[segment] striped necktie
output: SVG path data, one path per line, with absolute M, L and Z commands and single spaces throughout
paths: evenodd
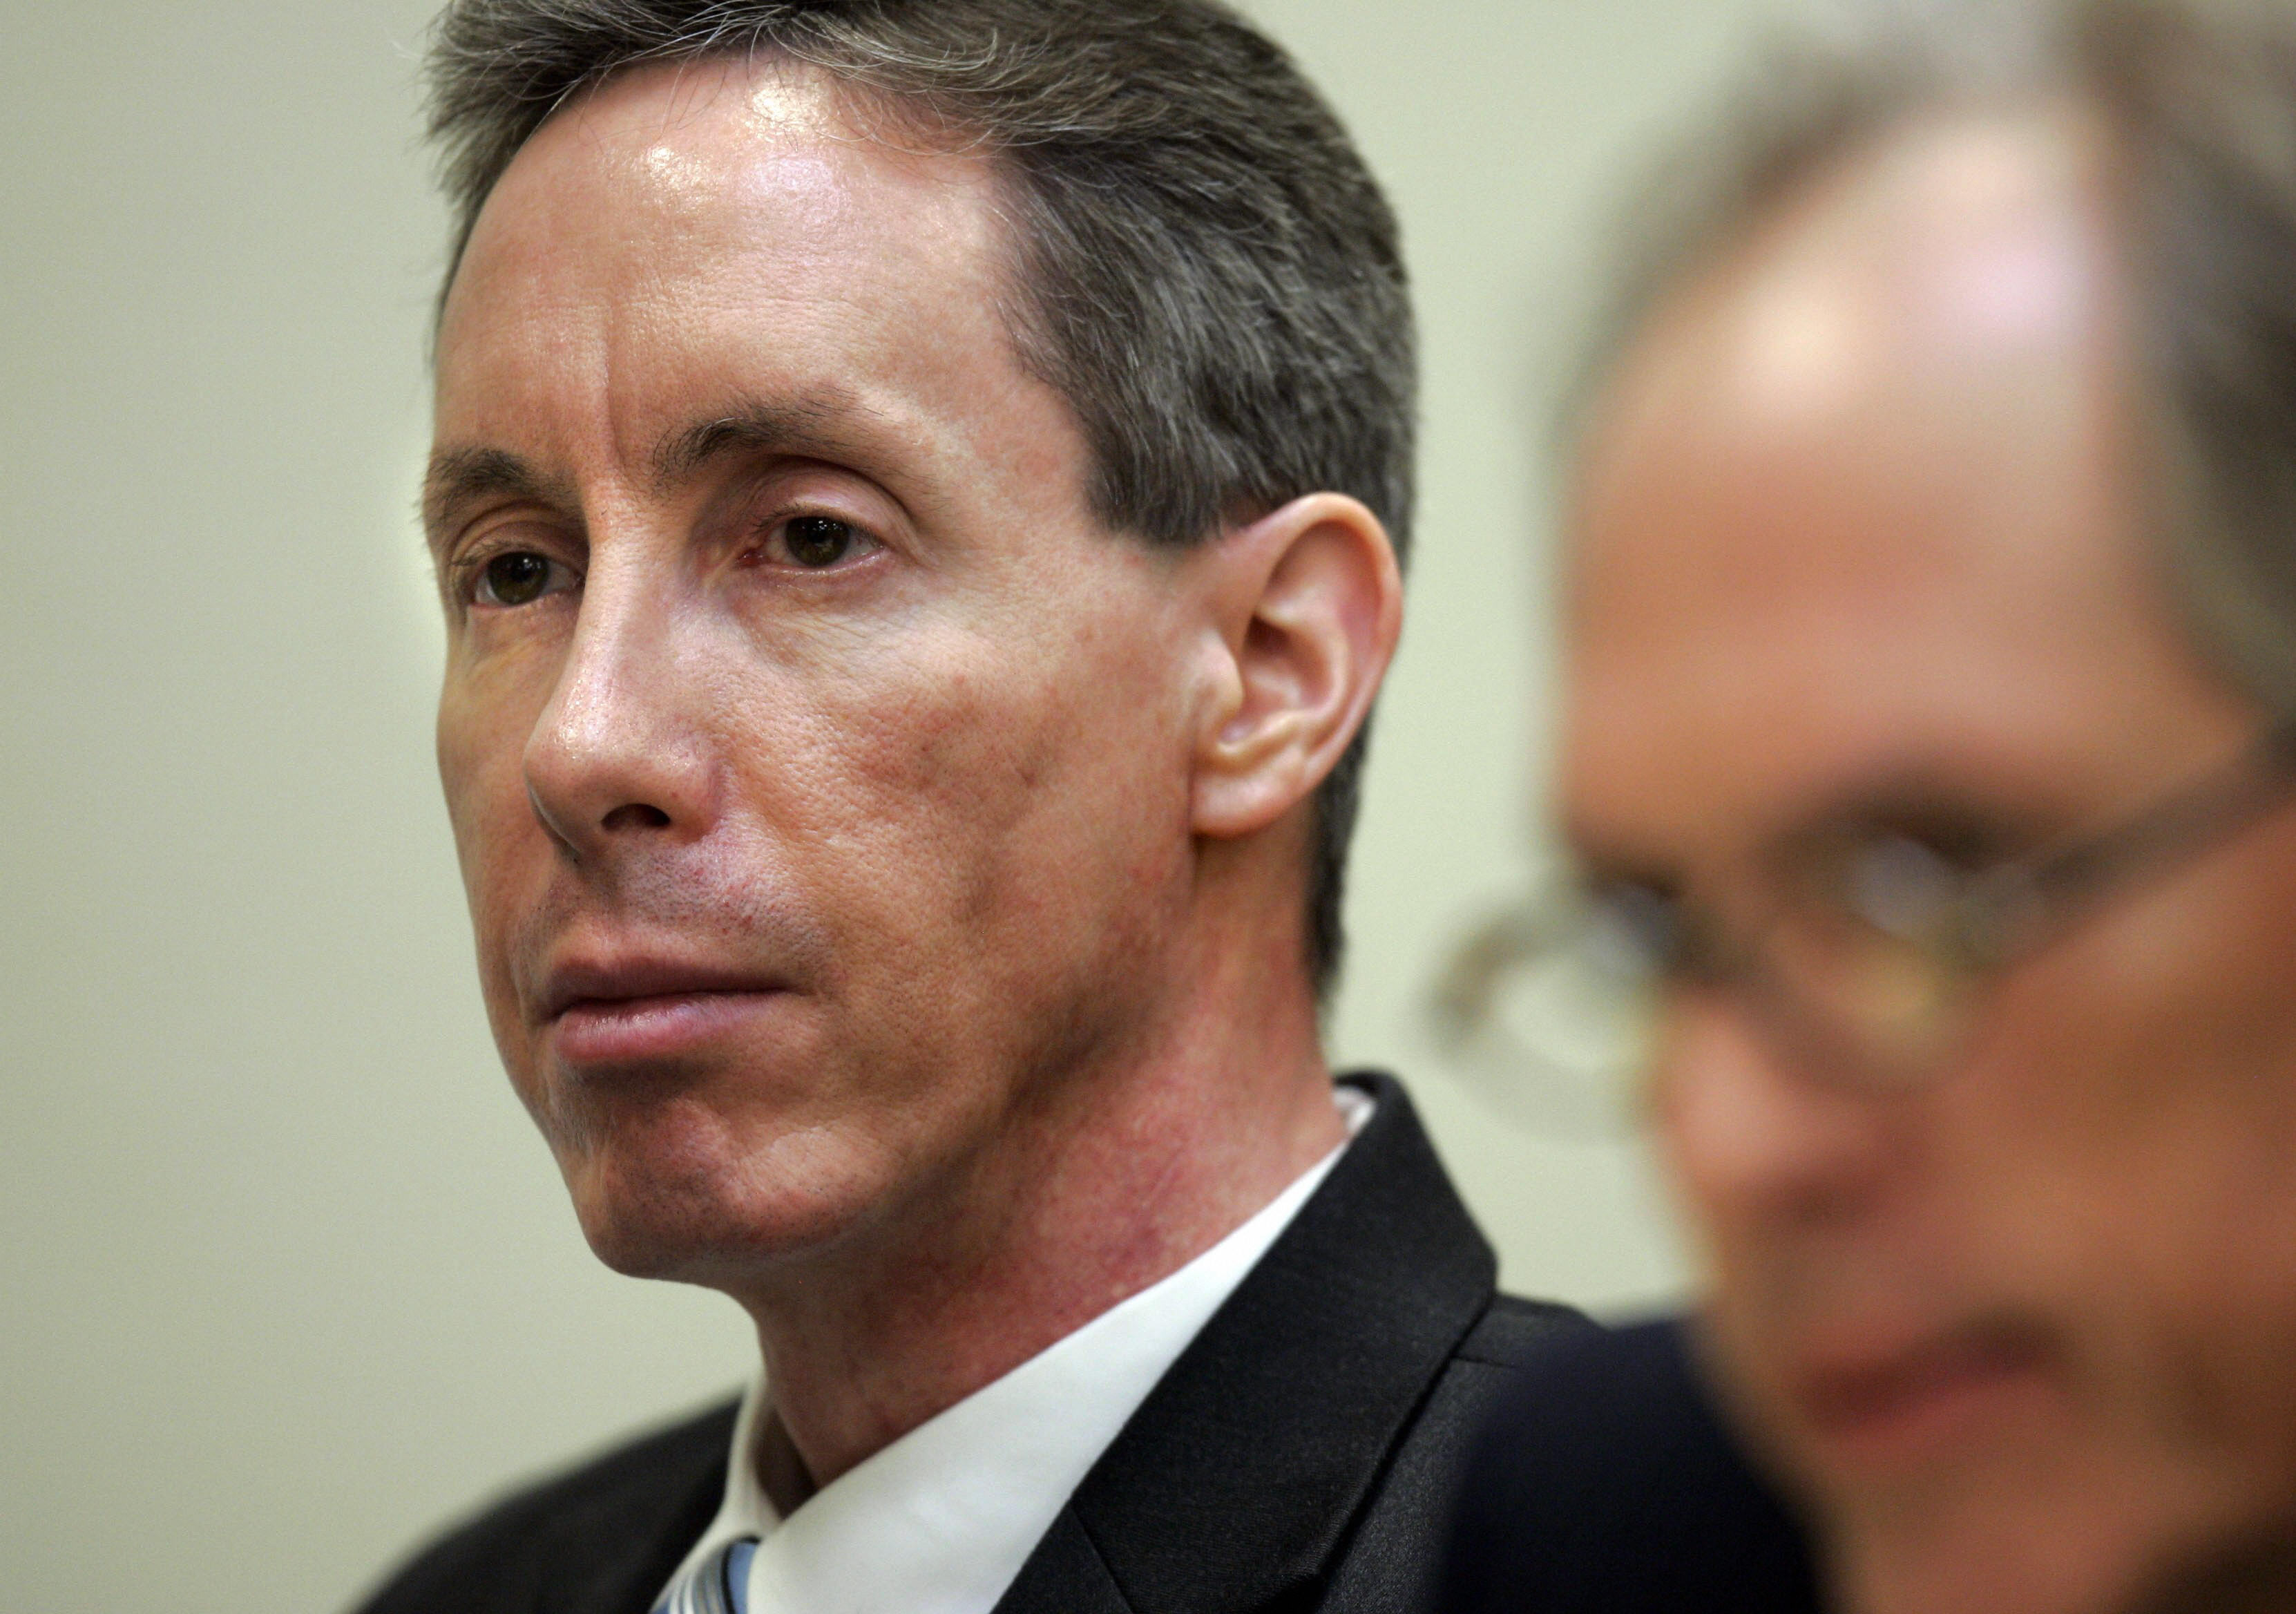
M 747 1614 L 748 1571 L 758 1544 L 757 1537 L 743 1537 L 727 1542 L 694 1566 L 668 1589 L 653 1610 L 653 1614 Z

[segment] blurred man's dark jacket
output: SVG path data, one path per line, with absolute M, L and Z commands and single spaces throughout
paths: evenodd
M 1464 1489 L 1442 1604 L 1444 1614 L 1814 1614 L 1821 1606 L 1803 1534 L 1779 1499 L 1747 1466 L 1717 1417 L 1688 1360 L 1680 1324 L 1667 1322 L 1553 1338 L 1521 1370 L 1478 1444 Z

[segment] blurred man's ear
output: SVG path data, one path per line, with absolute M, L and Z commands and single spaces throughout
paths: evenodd
M 1223 839 L 1248 835 L 1270 825 L 1312 794 L 1340 758 L 1365 720 L 1400 634 L 1403 589 L 1394 551 L 1382 523 L 1363 503 L 1343 495 L 1319 493 L 1300 498 L 1190 555 L 1188 567 L 1200 569 L 1218 648 L 1216 676 L 1199 722 L 1192 818 L 1196 833 Z

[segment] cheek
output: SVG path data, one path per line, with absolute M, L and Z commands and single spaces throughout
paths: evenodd
M 2229 1462 L 2239 1450 L 2296 1445 L 2296 845 L 2284 859 L 2224 858 L 2035 962 L 2002 1001 L 1984 1057 L 1951 1094 L 1962 1157 L 1956 1172 L 1973 1216 L 1971 1248 L 2003 1284 L 2071 1321 L 2099 1389 L 2160 1440 Z
M 528 664 L 531 657 L 481 658 L 460 644 L 453 649 L 441 688 L 435 729 L 436 757 L 453 827 L 464 857 L 498 826 L 505 786 L 515 783 L 523 807 L 523 752 L 550 690 L 545 670 Z
M 478 947 L 480 982 L 497 1040 L 516 1069 L 512 1043 L 520 1025 L 507 960 L 511 930 L 535 902 L 537 865 L 545 870 L 550 849 L 527 797 L 522 759 L 532 721 L 516 688 L 451 671 L 440 697 L 436 732 L 438 764 Z
M 948 634 L 892 658 L 879 646 L 873 661 L 851 677 L 808 681 L 807 718 L 767 725 L 754 711 L 742 725 L 760 734 L 744 794 L 777 818 L 823 917 L 846 931 L 845 966 L 866 969 L 899 958 L 904 972 L 967 977 L 1025 981 L 1039 968 L 1009 955 L 1090 945 L 1092 931 L 1114 922 L 1125 906 L 1116 887 L 1152 877 L 1142 862 L 1185 846 L 1184 773 L 1162 686 L 1147 658 L 1114 658 L 1098 642 L 1015 647 L 970 635 Z
M 496 908 L 489 888 L 506 876 L 506 844 L 516 838 L 521 820 L 533 819 L 524 795 L 520 737 L 509 733 L 496 712 L 472 709 L 468 702 L 450 696 L 441 703 L 438 750 L 441 779 L 458 857 L 473 917 L 482 926 Z
M 1648 1088 L 1647 1110 L 1651 1138 L 1678 1215 L 1712 1264 L 1718 1264 L 1739 1234 L 1714 1160 L 1718 1125 L 1728 1118 L 1717 1111 L 1716 1096 L 1697 1072 L 1685 1068 L 1671 1038 Z
M 1833 1167 L 1824 1137 L 1813 1127 L 1812 1106 L 1825 1103 L 1799 1075 L 1777 1071 L 1768 1051 L 1733 1008 L 1685 995 L 1668 1006 L 1656 1055 L 1648 1107 L 1667 1175 L 1718 1277 L 1727 1290 L 1742 1272 L 1782 1252 L 1768 1247 L 1799 1241 L 1804 1209 L 1813 1185 L 1822 1185 Z

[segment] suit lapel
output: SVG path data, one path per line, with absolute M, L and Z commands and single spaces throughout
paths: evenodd
M 1212 1614 L 1267 1608 L 1306 1596 L 1324 1573 L 1393 1446 L 1458 1343 L 1488 1307 L 1495 1290 L 1496 1260 L 1448 1182 L 1402 1089 L 1389 1077 L 1349 1077 L 1377 1098 L 1377 1112 L 1297 1218 L 1167 1374 L 1093 1470 L 998 1606 L 998 1614 L 1065 1614 L 1078 1609 L 1133 1609 L 1144 1614 Z
M 665 1585 L 714 1519 L 724 1497 L 726 1469 L 736 1411 L 729 1404 L 664 1459 L 643 1506 L 572 1511 L 558 1521 L 551 1551 L 543 1557 L 541 1583 L 533 1605 L 544 1614 L 649 1614 Z
M 1029 1559 L 1019 1577 L 996 1605 L 996 1614 L 1021 1609 L 1067 1614 L 1133 1614 L 1134 1607 L 1118 1587 L 1112 1571 L 1071 1505 L 1064 1507 Z

